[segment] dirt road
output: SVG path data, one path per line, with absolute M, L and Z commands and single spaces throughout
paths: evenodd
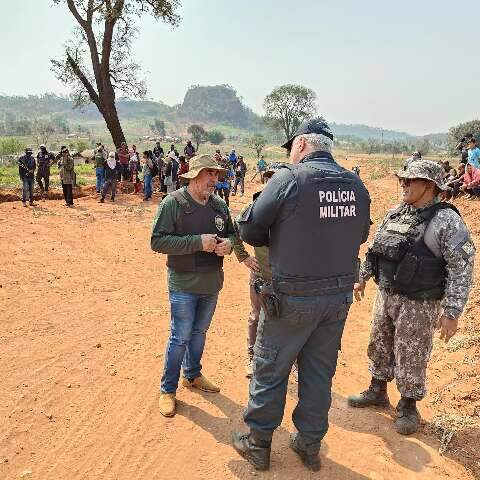
M 247 397 L 248 384 L 244 374 L 248 301 L 248 271 L 230 256 L 225 263 L 226 281 L 209 335 L 204 360 L 204 372 L 222 387 L 221 395 L 202 394 L 180 388 L 178 415 L 172 419 L 164 419 L 157 410 L 159 382 L 165 343 L 168 335 L 169 307 L 167 296 L 165 259 L 149 250 L 149 234 L 156 206 L 125 194 L 115 203 L 98 204 L 93 197 L 80 198 L 75 209 L 66 209 L 60 201 L 40 202 L 36 208 L 22 208 L 19 202 L 0 204 L 0 304 L 2 319 L 0 330 L 0 478 L 65 479 L 71 480 L 102 479 L 247 479 L 256 474 L 229 446 L 230 431 L 243 428 L 241 417 Z M 345 397 L 368 384 L 366 349 L 373 290 L 370 285 L 365 303 L 352 306 L 335 380 L 330 430 L 322 446 L 323 470 L 317 475 L 307 472 L 287 446 L 289 432 L 294 429 L 290 417 L 295 404 L 296 384 L 291 378 L 285 418 L 274 439 L 271 472 L 255 475 L 267 479 L 437 479 L 454 478 L 460 480 L 474 478 L 459 461 L 438 454 L 439 442 L 426 429 L 409 439 L 396 435 L 392 423 L 393 411 L 352 410 L 347 407 Z M 394 182 L 385 186 L 371 185 L 378 218 L 395 194 Z M 247 202 L 246 198 L 234 200 L 235 211 Z M 432 413 L 429 402 L 421 412 L 428 418 Z M 389 387 L 393 403 L 399 399 L 394 387 Z

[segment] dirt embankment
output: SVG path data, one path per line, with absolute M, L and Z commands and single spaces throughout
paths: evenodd
M 92 195 L 77 199 L 75 209 L 67 209 L 60 200 L 41 202 L 34 208 L 22 208 L 18 201 L 0 204 L 0 308 L 3 313 L 0 329 L 0 479 L 22 478 L 83 480 L 88 479 L 251 479 L 251 469 L 229 446 L 230 431 L 243 428 L 241 417 L 248 393 L 248 383 L 244 376 L 248 298 L 248 271 L 231 256 L 225 262 L 225 284 L 209 334 L 204 359 L 204 372 L 222 387 L 221 395 L 206 395 L 183 389 L 178 390 L 179 407 L 177 417 L 165 419 L 157 411 L 158 390 L 169 323 L 169 311 L 165 259 L 149 250 L 149 235 L 156 206 L 131 195 L 119 195 L 117 203 L 98 204 Z M 322 446 L 323 465 L 322 479 L 480 479 L 478 455 L 480 448 L 479 417 L 479 281 L 477 268 L 475 287 L 458 335 L 446 346 L 437 340 L 429 370 L 429 396 L 419 406 L 425 422 L 421 432 L 409 438 L 399 437 L 392 428 L 393 411 L 351 410 L 344 398 L 368 385 L 366 349 L 374 287 L 369 285 L 365 301 L 352 306 L 343 341 L 334 387 L 330 430 Z M 271 471 L 257 476 L 267 479 L 309 479 L 319 476 L 308 473 L 287 446 L 288 432 L 294 428 L 290 419 L 297 395 L 295 379 L 291 379 L 284 420 L 274 439 Z M 361 169 L 373 197 L 373 220 L 379 219 L 397 199 L 394 179 L 369 180 L 367 163 Z M 475 204 L 458 202 L 479 246 L 480 224 Z M 248 196 L 233 198 L 233 209 L 239 211 L 256 187 L 248 186 Z M 388 388 L 393 403 L 399 399 L 393 384 Z M 358 158 L 351 158 L 346 166 L 363 162 Z M 437 432 L 444 432 L 443 444 Z

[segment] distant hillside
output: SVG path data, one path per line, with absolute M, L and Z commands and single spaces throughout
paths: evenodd
M 252 132 L 263 132 L 273 139 L 274 135 L 268 133 L 261 117 L 246 106 L 233 88 L 228 85 L 206 86 L 195 85 L 189 88 L 182 103 L 173 107 L 157 101 L 135 101 L 121 98 L 117 102 L 117 109 L 122 122 L 131 124 L 136 123 L 146 130 L 154 117 L 164 121 L 172 132 L 184 132 L 190 124 L 199 123 L 209 127 L 218 126 L 239 131 Z M 73 102 L 68 98 L 49 93 L 38 96 L 0 96 L 0 134 L 22 135 L 27 128 L 26 121 L 36 118 L 47 118 L 59 125 L 103 124 L 103 120 L 95 106 L 89 105 L 82 109 L 73 109 Z M 387 143 L 393 141 L 404 141 L 413 142 L 419 138 L 407 133 L 362 125 L 353 125 L 332 123 L 331 127 L 337 137 L 348 139 L 371 139 L 382 140 Z M 425 135 L 433 145 L 442 145 L 446 143 L 447 133 Z
M 343 124 L 331 123 L 331 130 L 338 136 L 343 136 L 354 137 L 366 140 L 372 138 L 378 140 L 383 140 L 386 142 L 397 140 L 414 140 L 416 137 L 405 132 L 386 130 L 381 128 L 371 127 L 366 125 L 356 124 L 351 125 L 347 124 Z

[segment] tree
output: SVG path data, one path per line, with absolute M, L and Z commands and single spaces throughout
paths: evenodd
M 225 139 L 225 137 L 223 133 L 217 130 L 213 130 L 207 133 L 207 137 L 208 141 L 212 144 L 217 145 L 221 144 Z
M 373 138 L 369 138 L 367 141 L 368 148 L 367 146 L 368 154 L 370 155 L 379 151 L 380 147 L 377 140 Z
M 196 150 L 198 151 L 200 144 L 204 142 L 207 138 L 207 133 L 204 128 L 200 125 L 195 124 L 188 127 L 188 128 L 187 132 L 191 135 L 196 144 Z
M 257 154 L 257 158 L 260 158 L 261 153 L 266 144 L 266 139 L 263 135 L 259 134 L 254 135 L 248 139 L 248 145 L 255 150 Z
M 303 120 L 315 116 L 316 110 L 315 102 L 316 100 L 316 95 L 314 91 L 301 85 L 288 84 L 283 86 L 277 87 L 264 99 L 264 107 L 266 114 L 266 122 L 277 131 L 282 131 L 288 140 Z
M 32 133 L 36 140 L 38 146 L 42 144 L 46 145 L 50 137 L 55 131 L 55 129 L 51 123 L 47 121 L 41 119 L 35 118 L 32 123 Z
M 421 153 L 423 157 L 424 156 L 428 154 L 431 148 L 431 144 L 428 138 L 423 137 L 423 138 L 418 140 L 415 145 L 415 150 Z
M 474 120 L 468 122 L 462 123 L 449 129 L 448 138 L 448 143 L 449 153 L 453 155 L 458 154 L 458 152 L 455 148 L 460 141 L 466 134 L 471 133 L 476 139 L 478 144 L 480 144 L 480 120 Z
M 156 134 L 163 137 L 166 135 L 165 122 L 157 118 L 155 118 L 153 122 L 153 123 L 150 124 L 150 128 L 154 134 Z
M 120 93 L 127 97 L 144 98 L 146 94 L 145 81 L 138 76 L 140 67 L 130 59 L 132 41 L 137 33 L 136 22 L 144 14 L 148 14 L 173 26 L 179 25 L 180 17 L 175 13 L 181 0 L 54 0 L 56 4 L 65 3 L 77 23 L 73 40 L 66 44 L 63 58 L 59 60 L 52 60 L 52 69 L 58 79 L 72 88 L 76 106 L 81 106 L 93 101 L 101 113 L 111 134 L 114 143 L 118 148 L 125 139 L 115 104 L 116 94 Z

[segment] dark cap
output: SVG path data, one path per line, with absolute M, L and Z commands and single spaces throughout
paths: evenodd
M 304 134 L 311 134 L 311 133 L 324 135 L 333 141 L 334 136 L 331 131 L 329 126 L 325 120 L 321 118 L 313 118 L 302 123 L 297 129 L 292 136 L 286 143 L 281 146 L 290 151 L 294 138 L 298 136 Z

